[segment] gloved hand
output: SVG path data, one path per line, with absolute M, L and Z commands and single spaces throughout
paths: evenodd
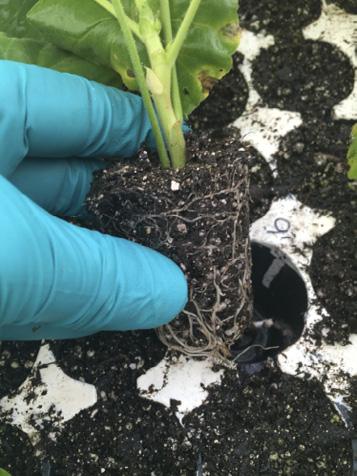
M 187 301 L 187 284 L 179 267 L 159 253 L 134 243 L 75 226 L 52 215 L 77 215 L 83 212 L 85 197 L 89 189 L 93 171 L 104 166 L 99 158 L 118 157 L 130 157 L 143 140 L 149 145 L 155 145 L 150 124 L 141 99 L 137 96 L 92 82 L 79 77 L 34 66 L 0 60 L 0 339 L 19 339 L 23 340 L 75 338 L 104 330 L 121 330 L 153 328 L 168 322 L 181 311 Z

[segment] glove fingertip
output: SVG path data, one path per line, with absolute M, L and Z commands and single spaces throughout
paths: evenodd
M 155 319 L 156 321 L 154 327 L 158 327 L 169 322 L 179 315 L 184 308 L 188 299 L 188 294 L 187 283 L 183 273 L 179 267 L 172 262 L 170 262 L 171 268 L 172 268 L 170 276 L 168 280 L 166 274 L 165 279 L 165 289 L 159 298 L 160 304 L 158 307 L 158 311 Z

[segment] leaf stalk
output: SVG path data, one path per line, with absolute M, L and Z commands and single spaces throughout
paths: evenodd
M 173 42 L 170 46 L 168 50 L 168 61 L 171 65 L 175 63 L 179 52 L 181 48 L 198 8 L 202 0 L 191 0 L 190 5 L 178 30 L 175 38 Z
M 160 7 L 161 17 L 164 31 L 165 49 L 172 43 L 173 38 L 172 34 L 171 19 L 169 0 L 160 0 Z M 177 74 L 176 65 L 174 64 L 172 71 L 171 93 L 173 106 L 176 116 L 179 121 L 183 121 L 183 113 L 179 89 Z

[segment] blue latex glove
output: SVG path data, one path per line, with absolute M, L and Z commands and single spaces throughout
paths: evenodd
M 75 226 L 52 215 L 77 215 L 82 212 L 86 194 L 89 189 L 93 171 L 104 166 L 99 158 L 130 157 L 143 141 L 154 146 L 152 130 L 140 97 L 74 76 L 34 66 L 0 60 L 0 339 L 57 339 L 78 337 L 104 330 L 120 330 L 153 328 L 168 322 L 181 311 L 187 300 L 187 285 L 182 272 L 175 264 L 159 253 L 134 243 Z

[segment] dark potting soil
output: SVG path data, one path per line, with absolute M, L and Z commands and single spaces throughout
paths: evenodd
M 350 475 L 351 460 L 350 433 L 317 383 L 282 374 L 272 361 L 265 364 L 261 372 L 250 376 L 241 371 L 238 377 L 235 370 L 227 370 L 221 386 L 213 387 L 206 403 L 188 415 L 181 426 L 173 411 L 157 403 L 143 400 L 136 391 L 136 379 L 162 359 L 166 350 L 153 331 L 122 333 L 103 333 L 89 338 L 51 343 L 52 349 L 59 359 L 61 367 L 67 374 L 95 385 L 99 396 L 97 404 L 69 421 L 55 443 L 47 435 L 54 427 L 43 428 L 42 457 L 34 457 L 34 451 L 23 433 L 10 426 L 4 426 L 0 462 L 16 476 L 41 475 L 40 460 L 50 462 L 53 475 L 131 475 L 144 476 L 153 474 L 162 476 L 171 475 L 271 475 Z M 134 367 L 142 358 L 144 362 L 143 368 Z M 14 352 L 9 360 L 15 361 L 19 355 Z M 202 472 L 195 473 L 201 466 Z
M 153 331 L 119 333 L 102 333 L 88 338 L 50 343 L 61 368 L 69 375 L 95 385 L 99 396 L 97 404 L 69 421 L 55 443 L 48 438 L 49 428 L 43 428 L 41 446 L 34 450 L 25 434 L 9 425 L 0 425 L 0 464 L 14 476 L 42 476 L 41 459 L 51 464 L 52 476 L 92 475 L 183 476 L 205 475 L 224 476 L 234 475 L 351 476 L 352 466 L 351 437 L 356 438 L 357 406 L 357 378 L 352 381 L 351 395 L 347 402 L 352 408 L 350 427 L 346 427 L 316 380 L 302 379 L 283 374 L 272 359 L 265 363 L 260 372 L 249 375 L 243 371 L 226 370 L 222 385 L 211 388 L 208 400 L 185 418 L 181 427 L 172 410 L 138 397 L 135 379 L 162 359 L 166 350 Z M 279 177 L 274 179 L 266 162 L 252 146 L 248 146 L 254 171 L 251 175 L 251 222 L 267 213 L 273 198 L 292 193 L 302 202 L 311 207 L 331 212 L 338 224 L 313 244 L 313 258 L 309 271 L 319 302 L 330 313 L 315 329 L 315 337 L 332 343 L 347 342 L 351 332 L 356 332 L 353 298 L 356 294 L 355 220 L 356 196 L 346 177 L 345 169 L 348 134 L 354 122 L 333 119 L 331 112 L 333 105 L 348 95 L 352 88 L 353 68 L 336 47 L 304 40 L 300 29 L 318 18 L 321 8 L 320 0 L 298 0 L 291 2 L 276 0 L 241 0 L 240 15 L 242 26 L 256 32 L 265 31 L 276 38 L 271 57 L 263 52 L 254 62 L 254 84 L 268 106 L 297 111 L 303 115 L 303 125 L 285 136 L 276 155 Z M 213 93 L 190 118 L 194 129 L 216 128 L 216 137 L 239 136 L 239 130 L 222 130 L 242 113 L 247 99 L 247 88 L 239 72 L 240 55 L 236 55 L 234 68 L 214 89 Z M 40 343 L 2 342 L 0 349 L 0 397 L 16 390 L 29 373 Z M 351 13 L 357 13 L 354 0 L 335 0 L 335 4 Z M 291 61 L 300 52 L 308 52 L 310 61 Z M 322 335 L 321 326 L 330 328 L 330 333 Z

